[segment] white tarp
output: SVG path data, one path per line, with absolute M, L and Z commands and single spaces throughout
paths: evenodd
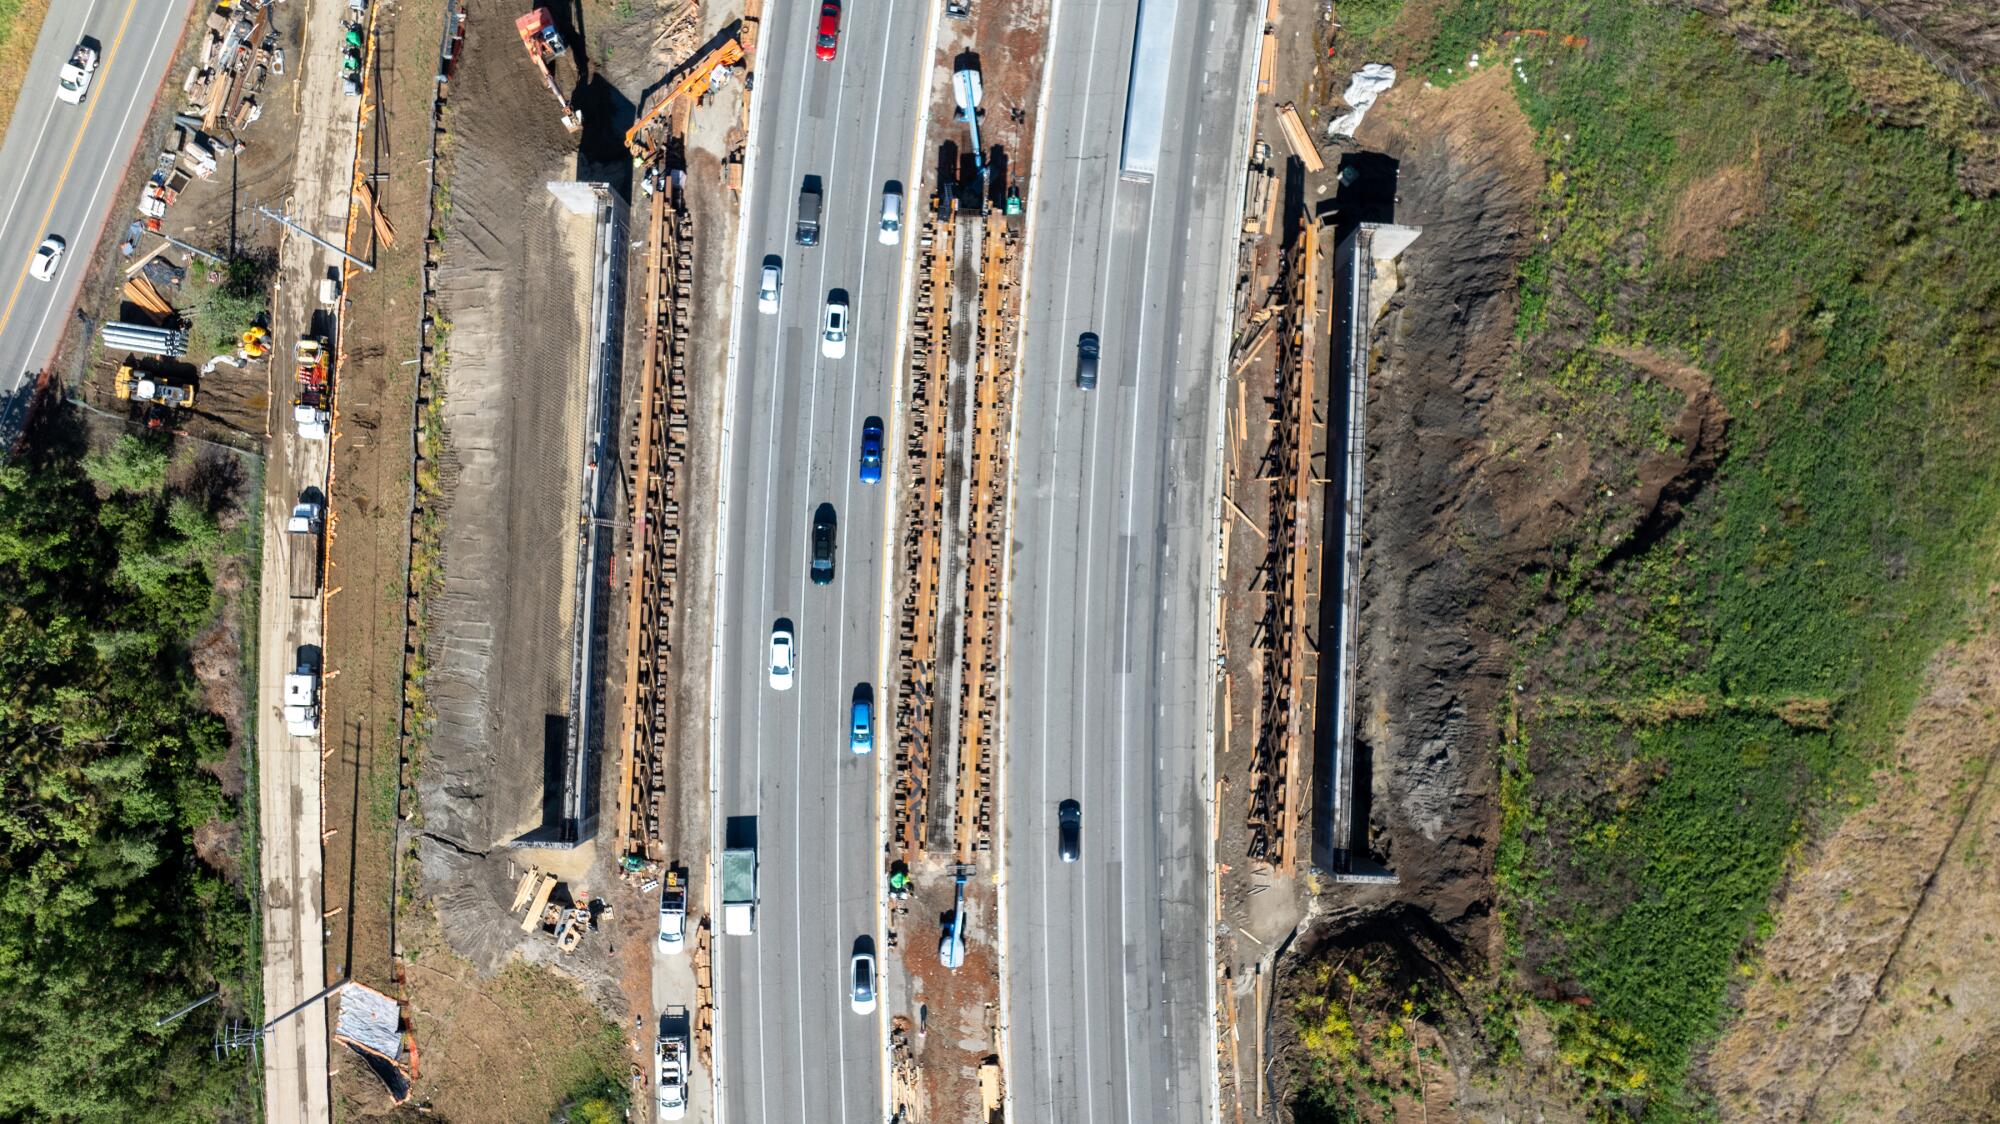
M 372 988 L 350 981 L 339 990 L 340 1003 L 336 1026 L 336 1037 L 348 1040 L 392 1061 L 400 1061 L 402 1049 L 399 1007 L 396 1000 Z
M 1342 99 L 1350 107 L 1348 112 L 1332 120 L 1327 127 L 1327 136 L 1352 136 L 1358 129 L 1367 110 L 1372 107 L 1379 95 L 1393 86 L 1396 74 L 1393 66 L 1380 63 L 1368 63 L 1353 75 Z

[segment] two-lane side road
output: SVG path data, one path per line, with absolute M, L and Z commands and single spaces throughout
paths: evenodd
M 0 154 L 0 393 L 15 395 L 50 361 L 112 211 L 124 214 L 131 201 L 114 199 L 189 15 L 192 0 L 79 0 L 49 5 Z M 74 47 L 86 37 L 98 43 L 100 66 L 82 105 L 57 101 L 57 74 Z M 51 233 L 65 240 L 68 248 L 52 281 L 33 279 L 27 271 L 36 247 Z

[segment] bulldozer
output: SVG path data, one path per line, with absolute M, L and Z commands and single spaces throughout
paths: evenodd
M 667 152 L 671 139 L 682 134 L 686 126 L 686 110 L 708 90 L 714 72 L 720 68 L 736 65 L 745 59 L 749 49 L 745 43 L 750 37 L 742 21 L 716 42 L 702 55 L 676 72 L 672 72 L 658 97 L 640 113 L 625 135 L 625 143 L 637 166 L 654 164 Z

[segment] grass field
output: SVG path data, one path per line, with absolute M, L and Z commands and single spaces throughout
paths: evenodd
M 1861 781 L 1909 709 L 1925 658 L 1960 626 L 1966 593 L 1986 586 L 2000 512 L 2000 207 L 1962 193 L 1956 174 L 1967 127 L 1961 90 L 1886 41 L 1850 44 L 1805 71 L 1753 59 L 1709 19 L 1662 6 L 1472 0 L 1433 6 L 1384 0 L 1343 6 L 1342 27 L 1360 43 L 1391 51 L 1439 84 L 1463 75 L 1467 58 L 1518 68 L 1514 85 L 1550 167 L 1540 247 L 1521 268 L 1520 377 L 1506 380 L 1513 406 L 1550 413 L 1584 441 L 1659 443 L 1662 403 L 1602 358 L 1607 350 L 1644 348 L 1706 371 L 1730 418 L 1726 457 L 1681 522 L 1637 558 L 1614 557 L 1600 521 L 1574 527 L 1545 591 L 1560 608 L 1517 647 L 1517 678 L 1524 684 L 1501 783 L 1503 832 L 1497 875 L 1512 969 L 1550 1000 L 1504 994 L 1500 1006 L 1539 1006 L 1581 1094 L 1604 1116 L 1676 1119 L 1707 1114 L 1703 1096 L 1685 1084 L 1690 1061 L 1724 1018 L 1728 982 L 1752 955 L 1785 862 L 1819 822 L 1869 798 Z M 1811 47 L 1866 28 L 1824 28 L 1795 13 L 1771 21 Z M 1930 128 L 1882 125 L 1884 98 Z M 1549 36 L 1500 37 L 1504 28 L 1544 28 Z
M 23 78 L 49 5 L 49 0 L 0 0 L 0 122 L 10 122 L 20 94 Z

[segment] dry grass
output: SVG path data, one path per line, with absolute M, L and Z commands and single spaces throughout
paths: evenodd
M 49 6 L 49 0 L 0 0 L 0 121 L 11 121 L 26 70 Z

